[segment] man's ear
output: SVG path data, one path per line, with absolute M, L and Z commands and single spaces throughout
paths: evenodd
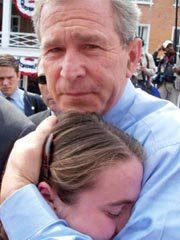
M 18 79 L 20 80 L 21 76 L 21 72 L 19 71 L 17 74 Z
M 132 40 L 131 41 L 128 46 L 129 57 L 127 65 L 127 69 L 126 76 L 128 78 L 130 78 L 135 71 L 137 66 L 137 64 L 139 61 L 141 56 L 142 48 L 142 42 L 140 38 L 136 38 Z
M 57 196 L 56 192 L 55 192 L 49 184 L 45 182 L 40 182 L 38 186 L 38 188 L 41 193 L 49 205 L 55 210 L 55 203 Z

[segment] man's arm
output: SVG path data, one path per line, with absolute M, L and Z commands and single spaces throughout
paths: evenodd
M 161 50 L 162 51 L 163 50 L 163 46 L 162 45 L 160 46 L 156 49 L 152 55 L 156 66 L 160 65 L 159 64 L 160 57 L 159 59 L 158 56 Z
M 154 154 L 148 157 L 147 161 L 145 165 L 145 172 L 143 184 L 141 193 L 139 198 L 135 205 L 134 210 L 127 224 L 117 236 L 114 240 L 127 240 L 131 239 L 136 240 L 179 240 L 180 238 L 180 170 L 180 166 L 179 162 L 180 158 L 180 153 L 179 149 L 180 144 L 176 145 L 175 144 L 168 147 L 163 148 Z M 151 176 L 148 175 L 148 169 L 153 168 Z M 159 162 L 159 165 L 154 163 Z
M 154 76 L 156 72 L 156 68 L 153 58 L 151 54 L 149 54 L 145 53 L 147 54 L 146 57 L 148 62 L 148 66 L 144 69 L 144 73 L 148 76 L 150 77 Z
M 23 240 L 27 239 L 32 240 L 45 240 L 49 239 L 54 240 L 60 239 L 66 237 L 70 240 L 90 240 L 91 238 L 72 229 L 68 227 L 67 223 L 63 220 L 58 218 L 52 209 L 47 203 L 38 190 L 38 188 L 33 184 L 28 184 L 17 191 L 12 195 L 4 201 L 0 208 L 0 217 L 4 228 L 10 240 Z

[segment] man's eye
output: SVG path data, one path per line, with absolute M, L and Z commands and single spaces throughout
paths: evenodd
M 87 49 L 95 49 L 100 48 L 98 45 L 92 44 L 86 44 L 85 47 Z
M 56 47 L 58 48 L 53 48 L 48 51 L 52 53 L 57 53 L 62 52 L 65 50 L 62 48 Z

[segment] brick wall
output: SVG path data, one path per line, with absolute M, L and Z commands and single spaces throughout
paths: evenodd
M 172 40 L 172 30 L 174 25 L 175 27 L 175 8 L 174 4 L 175 0 L 154 0 L 153 2 L 154 4 L 150 6 L 150 5 L 139 5 L 142 11 L 141 23 L 144 24 L 150 24 L 150 29 L 149 48 L 149 52 L 152 53 L 164 40 L 168 39 Z M 178 9 L 178 25 L 180 28 L 180 6 Z

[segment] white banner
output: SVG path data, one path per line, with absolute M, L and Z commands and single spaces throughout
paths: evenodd
M 31 18 L 33 14 L 34 10 L 34 6 L 35 0 L 14 0 L 16 6 L 22 16 L 26 18 Z

